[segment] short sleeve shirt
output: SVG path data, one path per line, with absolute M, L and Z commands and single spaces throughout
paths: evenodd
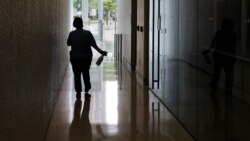
M 91 46 L 96 46 L 96 42 L 91 32 L 87 30 L 82 29 L 78 29 L 71 32 L 70 33 L 68 37 L 67 43 L 70 47 L 71 45 L 70 57 L 71 59 L 86 58 L 92 58 L 93 54 L 92 51 Z

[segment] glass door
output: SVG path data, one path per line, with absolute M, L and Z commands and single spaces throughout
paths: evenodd
M 150 0 L 150 39 L 149 43 L 150 47 L 150 52 L 149 77 L 149 81 L 150 87 L 153 91 L 157 93 L 159 91 L 160 87 L 160 83 L 161 75 L 160 77 L 161 72 L 160 67 L 161 63 L 161 59 L 160 55 L 162 50 L 161 49 L 161 27 L 162 23 L 161 16 L 161 1 L 163 0 Z

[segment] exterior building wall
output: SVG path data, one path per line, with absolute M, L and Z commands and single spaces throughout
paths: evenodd
M 43 140 L 51 116 L 53 111 L 57 96 L 68 62 L 68 48 L 66 45 L 66 41 L 70 28 L 69 24 L 70 20 L 70 0 L 9 0 L 0 2 L 0 35 L 1 33 L 0 42 L 0 75 L 0 128 L 0 136 L 1 140 L 6 141 L 22 140 L 29 141 L 36 141 Z

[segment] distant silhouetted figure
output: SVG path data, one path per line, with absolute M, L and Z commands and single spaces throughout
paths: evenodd
M 225 90 L 226 94 L 231 94 L 232 92 L 234 68 L 235 60 L 236 62 L 235 53 L 236 53 L 235 49 L 237 40 L 235 31 L 233 31 L 234 25 L 233 21 L 232 20 L 228 18 L 224 18 L 222 21 L 221 26 L 221 30 L 218 30 L 215 35 L 212 42 L 211 46 L 209 50 L 206 50 L 202 53 L 205 55 L 211 51 L 213 52 L 214 70 L 213 77 L 210 83 L 210 87 L 215 90 L 217 89 L 217 85 L 220 77 L 221 70 L 223 69 L 225 73 L 225 83 L 226 87 Z
M 89 71 L 91 65 L 93 53 L 92 54 L 91 46 L 96 49 L 99 53 L 105 56 L 107 55 L 107 52 L 102 50 L 98 47 L 94 38 L 91 32 L 83 29 L 83 22 L 81 18 L 78 17 L 74 19 L 73 24 L 73 26 L 77 29 L 71 32 L 70 32 L 68 37 L 67 44 L 69 46 L 71 46 L 70 57 L 70 62 L 71 62 L 74 75 L 74 78 L 75 90 L 77 94 L 77 98 L 81 97 L 82 88 L 81 81 L 81 73 L 83 76 L 83 78 L 85 86 L 85 90 L 86 94 L 91 89 L 91 85 Z

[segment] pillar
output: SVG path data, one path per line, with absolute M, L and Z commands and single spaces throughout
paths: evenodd
M 89 1 L 87 0 L 82 0 L 82 15 L 83 23 L 84 27 L 87 27 L 89 23 L 88 15 L 89 9 L 88 11 L 89 7 Z
M 101 40 L 102 42 L 103 38 L 103 0 L 98 0 L 98 28 L 99 40 Z

